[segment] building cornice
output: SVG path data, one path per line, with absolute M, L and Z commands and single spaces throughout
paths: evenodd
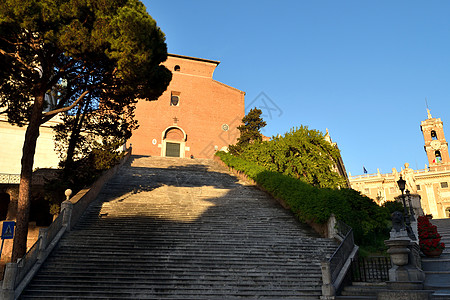
M 204 62 L 215 64 L 216 66 L 220 64 L 220 61 L 218 61 L 207 59 L 194 57 L 182 55 L 175 54 L 169 53 L 168 56 L 170 57 L 174 57 L 184 59 L 199 61 Z

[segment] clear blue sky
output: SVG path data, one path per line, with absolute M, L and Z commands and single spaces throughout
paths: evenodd
M 427 162 L 419 123 L 426 118 L 425 97 L 433 117 L 440 117 L 444 122 L 444 130 L 450 140 L 450 1 L 348 1 L 344 0 L 316 1 L 198 1 L 144 0 L 147 9 L 166 35 L 168 52 L 222 61 L 213 75 L 215 79 L 246 92 L 246 104 L 263 108 L 264 116 L 268 124 L 263 133 L 268 136 L 285 133 L 295 126 L 304 125 L 324 132 L 327 127 L 334 142 L 338 143 L 347 171 L 353 175 L 362 174 L 363 164 L 369 173 L 388 172 L 394 167 L 398 170 L 407 161 L 411 167 L 422 169 Z

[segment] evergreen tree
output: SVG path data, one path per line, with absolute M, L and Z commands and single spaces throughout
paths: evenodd
M 242 152 L 245 147 L 254 142 L 261 141 L 262 139 L 262 135 L 259 131 L 268 124 L 261 118 L 262 111 L 256 108 L 252 108 L 248 113 L 242 120 L 243 124 L 237 127 L 240 132 L 240 136 L 236 145 L 230 145 L 229 149 L 231 153 L 236 155 Z
M 164 35 L 155 22 L 148 14 L 143 4 L 137 0 L 2 0 L 0 6 L 0 113 L 7 114 L 9 122 L 22 126 L 27 126 L 22 154 L 16 232 L 14 240 L 12 260 L 15 261 L 25 254 L 27 236 L 32 172 L 36 143 L 41 125 L 59 113 L 78 109 L 91 100 L 114 112 L 125 113 L 132 110 L 137 98 L 151 100 L 160 96 L 171 80 L 171 72 L 160 64 L 167 59 L 167 49 Z

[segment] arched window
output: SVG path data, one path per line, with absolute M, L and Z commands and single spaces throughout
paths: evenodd
M 441 154 L 439 150 L 438 150 L 436 151 L 435 152 L 435 158 L 434 162 L 437 163 L 441 163 L 442 161 Z
M 180 66 L 179 65 L 175 65 L 174 70 L 175 71 L 180 71 Z
M 437 136 L 436 131 L 432 130 L 431 133 L 431 139 L 433 140 L 437 140 Z

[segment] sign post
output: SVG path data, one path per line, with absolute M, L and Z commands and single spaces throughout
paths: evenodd
M 2 241 L 0 251 L 0 260 L 1 258 L 2 252 L 5 238 L 6 239 L 12 239 L 14 236 L 14 232 L 15 222 L 13 221 L 5 221 L 4 223 L 3 221 L 2 233 L 1 237 Z

